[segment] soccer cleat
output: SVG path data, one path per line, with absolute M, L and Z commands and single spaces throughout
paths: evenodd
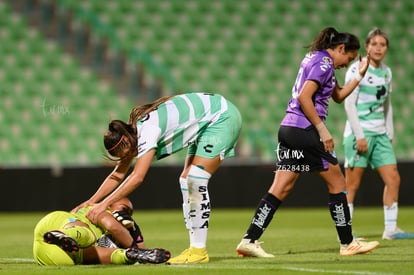
M 405 239 L 414 239 L 414 234 L 405 232 L 399 228 L 396 228 L 396 230 L 392 232 L 384 231 L 382 237 L 383 240 L 388 240 Z
M 356 239 L 354 239 L 350 244 L 346 245 L 341 244 L 340 247 L 340 255 L 345 256 L 350 256 L 358 254 L 363 254 L 368 253 L 380 245 L 378 241 L 369 241 L 371 242 L 360 241 Z
M 182 252 L 181 254 L 171 259 L 166 263 L 171 265 L 186 264 L 209 263 L 209 257 L 206 248 L 200 248 L 190 247 Z
M 169 251 L 161 248 L 148 249 L 134 248 L 130 248 L 126 250 L 126 255 L 128 259 L 134 261 L 138 262 L 142 264 L 148 263 L 157 264 L 163 263 L 170 259 L 171 255 Z
M 49 244 L 53 244 L 58 246 L 63 250 L 67 252 L 75 252 L 79 251 L 79 246 L 77 242 L 73 239 L 70 237 L 59 231 L 49 231 L 44 234 L 43 238 L 45 242 Z
M 254 243 L 250 243 L 250 239 L 242 239 L 242 240 L 239 244 L 236 249 L 236 252 L 240 255 L 247 257 L 271 258 L 275 257 L 274 256 L 274 255 L 267 253 L 263 250 L 261 246 L 261 242 L 258 242 L 256 239 Z

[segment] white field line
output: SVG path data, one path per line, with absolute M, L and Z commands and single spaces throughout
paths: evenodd
M 307 268 L 293 267 L 285 266 L 275 267 L 275 270 L 282 270 L 299 271 L 305 273 L 323 273 L 338 274 L 361 275 L 393 275 L 393 273 L 376 272 L 370 271 L 348 270 L 339 270 L 321 269 Z M 0 262 L 15 263 L 33 263 L 35 262 L 33 258 L 0 258 Z M 206 264 L 208 265 L 175 265 L 170 267 L 177 268 L 188 268 L 192 269 L 196 268 L 205 269 L 223 269 L 223 267 L 214 266 Z M 270 267 L 262 267 L 258 266 L 253 269 L 261 270 L 259 269 L 267 269 Z M 245 266 L 241 266 L 237 268 L 232 267 L 232 269 L 245 269 Z
M 342 270 L 326 269 L 308 268 L 304 268 L 289 266 L 275 266 L 274 271 L 281 270 L 297 271 L 303 273 L 316 273 L 323 274 L 321 273 L 337 274 L 360 275 L 394 275 L 394 273 L 377 272 L 373 271 L 353 270 Z M 173 265 L 170 267 L 177 268 L 184 268 L 197 269 L 195 268 L 204 269 L 223 269 L 223 266 L 214 266 L 207 264 L 200 265 Z M 268 266 L 255 266 L 254 268 L 248 267 L 245 265 L 241 265 L 237 267 L 231 267 L 231 269 L 254 269 L 256 270 L 273 269 Z
M 346 270 L 337 270 L 319 269 L 307 268 L 289 267 L 281 267 L 281 269 L 289 270 L 294 271 L 298 271 L 312 273 L 328 273 L 343 274 L 362 275 L 391 275 L 394 273 L 386 273 L 380 272 L 366 271 Z
M 33 258 L 0 258 L 0 262 L 4 262 L 17 263 L 22 262 L 27 263 L 31 262 L 33 263 L 35 262 Z

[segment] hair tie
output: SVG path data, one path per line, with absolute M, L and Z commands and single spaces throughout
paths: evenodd
M 119 145 L 123 139 L 124 137 L 124 135 L 122 135 L 120 139 L 114 146 L 109 149 L 108 148 L 108 152 L 114 150 L 118 145 L 119 147 Z
M 330 43 L 332 43 L 333 39 L 334 38 L 336 34 L 333 32 L 332 34 L 331 32 L 330 39 Z

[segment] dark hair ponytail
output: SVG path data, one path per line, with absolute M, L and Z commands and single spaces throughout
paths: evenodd
M 151 103 L 146 104 L 134 107 L 131 111 L 130 114 L 129 123 L 134 125 L 138 122 L 137 121 L 144 117 L 144 116 L 154 110 L 161 104 L 165 102 L 171 98 L 173 96 L 165 96 L 158 99 Z
M 121 151 L 128 147 L 129 151 L 126 157 L 137 154 L 137 141 L 136 128 L 132 125 L 124 122 L 120 120 L 112 120 L 108 125 L 108 129 L 104 135 L 104 145 L 107 151 L 110 156 L 106 156 L 112 160 L 117 160 L 112 157 L 117 157 Z
M 307 46 L 310 52 L 327 49 L 333 49 L 337 46 L 341 44 L 345 44 L 345 51 L 352 51 L 360 49 L 360 45 L 359 40 L 355 35 L 348 33 L 339 33 L 335 28 L 331 27 L 327 27 L 320 32 L 315 38 L 309 46 Z

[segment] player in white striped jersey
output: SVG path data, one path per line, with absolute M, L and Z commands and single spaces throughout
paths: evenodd
M 391 69 L 383 63 L 389 44 L 387 35 L 378 28 L 374 28 L 367 36 L 365 46 L 371 57 L 370 65 L 366 74 L 359 85 L 345 101 L 345 108 L 347 115 L 347 120 L 344 133 L 345 167 L 347 198 L 352 218 L 353 212 L 355 195 L 360 185 L 365 168 L 370 164 L 371 168 L 377 170 L 384 183 L 384 190 L 383 199 L 385 228 L 382 237 L 387 240 L 398 239 L 414 238 L 414 234 L 406 233 L 397 227 L 398 201 L 400 179 L 395 154 L 391 143 L 394 136 L 392 114 L 391 95 L 392 89 L 391 85 L 392 75 Z M 352 80 L 358 73 L 358 62 L 354 62 L 346 74 L 346 82 Z
M 183 210 L 185 223 L 190 235 L 190 247 L 178 256 L 169 260 L 169 264 L 176 264 L 207 263 L 209 259 L 206 247 L 207 233 L 210 214 L 210 201 L 208 191 L 208 182 L 225 158 L 234 156 L 235 147 L 240 131 L 242 122 L 240 113 L 235 106 L 221 95 L 205 93 L 187 93 L 170 97 L 163 97 L 152 103 L 136 107 L 131 111 L 128 123 L 118 120 L 114 120 L 109 123 L 109 128 L 104 137 L 104 144 L 111 157 L 115 158 L 118 162 L 114 170 L 104 181 L 96 193 L 80 206 L 98 203 L 89 211 L 88 216 L 92 221 L 111 204 L 120 198 L 126 197 L 141 184 L 154 158 L 161 159 L 177 152 L 184 148 L 188 148 L 187 155 L 183 171 L 179 178 L 183 199 Z M 136 160 L 133 171 L 125 178 L 131 164 L 134 159 Z

